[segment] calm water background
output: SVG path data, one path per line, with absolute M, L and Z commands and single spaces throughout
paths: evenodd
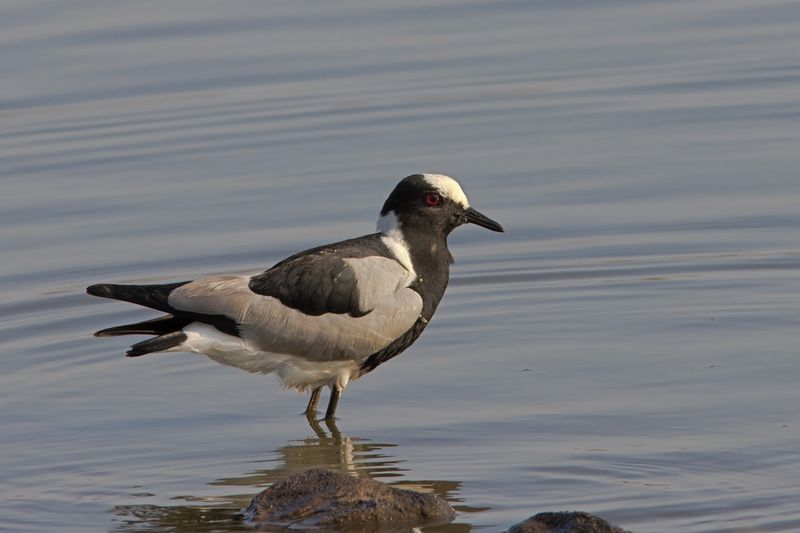
M 0 316 L 0 531 L 228 532 L 248 529 L 235 515 L 261 488 L 294 472 L 319 464 L 446 496 L 460 512 L 454 524 L 425 531 L 497 531 L 540 510 L 589 510 L 637 532 L 800 532 L 800 56 L 800 3 L 778 0 L 486 2 L 133 2 L 5 0 L 0 6 Z M 300 415 L 306 398 L 281 390 L 274 378 L 249 375 L 186 353 L 125 360 L 126 339 L 92 339 L 93 330 L 154 315 L 133 306 L 91 298 L 82 289 L 93 282 L 167 282 L 215 273 L 255 271 L 306 247 L 373 231 L 379 207 L 397 179 L 423 169 L 459 176 L 475 206 L 507 226 L 505 236 L 463 227 L 450 238 L 456 261 L 450 289 L 431 326 L 413 348 L 349 388 L 340 406 L 339 435 L 316 435 Z

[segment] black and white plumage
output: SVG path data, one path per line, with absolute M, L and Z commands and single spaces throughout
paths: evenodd
M 277 374 L 286 387 L 313 391 L 305 414 L 312 419 L 322 386 L 332 388 L 326 419 L 333 418 L 341 391 L 350 383 L 403 351 L 419 337 L 433 315 L 446 289 L 452 257 L 447 247 L 447 235 L 460 224 L 473 223 L 495 231 L 503 231 L 501 225 L 472 208 L 459 184 L 452 178 L 438 174 L 416 174 L 403 179 L 388 197 L 380 213 L 378 232 L 300 252 L 255 275 L 223 275 L 164 285 L 126 285 L 100 284 L 87 287 L 88 294 L 130 302 L 165 312 L 166 316 L 142 322 L 105 329 L 94 333 L 99 337 L 133 334 L 154 336 L 132 346 L 126 355 L 133 357 L 149 353 L 185 351 L 205 354 L 215 361 L 252 372 Z

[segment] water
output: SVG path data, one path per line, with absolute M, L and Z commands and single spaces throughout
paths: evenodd
M 459 510 L 455 523 L 425 531 L 498 531 L 541 510 L 588 510 L 637 532 L 787 532 L 800 530 L 799 266 L 800 8 L 796 2 L 763 0 L 549 2 L 259 3 L 243 2 L 53 3 L 7 0 L 0 8 L 0 171 L 1 175 L 0 373 L 0 529 L 10 532 L 247 532 L 236 513 L 263 487 L 294 472 L 321 465 L 443 495 Z M 142 309 L 86 296 L 83 287 L 96 282 L 167 282 L 215 273 L 255 271 L 308 246 L 371 232 L 380 206 L 397 179 L 423 169 L 459 176 L 475 206 L 507 226 L 505 235 L 464 227 L 450 238 L 455 260 L 450 288 L 431 326 L 410 350 L 348 388 L 340 406 L 339 434 L 315 433 L 300 414 L 306 398 L 281 390 L 274 378 L 249 375 L 185 353 L 125 360 L 126 339 L 92 339 L 93 330 L 153 316 Z

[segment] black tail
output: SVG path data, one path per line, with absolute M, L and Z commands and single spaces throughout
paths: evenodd
M 170 333 L 149 339 L 132 345 L 126 353 L 127 357 L 136 357 L 150 353 L 164 351 L 179 345 L 187 339 L 187 335 L 181 331 L 175 331 Z
M 137 334 L 156 335 L 156 337 L 133 345 L 126 355 L 133 357 L 156 351 L 164 350 L 178 345 L 187 338 L 180 330 L 191 322 L 193 317 L 180 315 L 176 313 L 145 321 L 108 328 L 95 332 L 93 336 L 100 337 Z M 177 312 L 168 303 L 167 299 L 171 291 L 189 282 L 155 285 L 130 285 L 100 284 L 89 286 L 86 290 L 88 294 L 101 297 L 125 301 L 170 313 Z
M 98 337 L 140 334 L 157 336 L 133 345 L 127 355 L 133 357 L 157 351 L 162 351 L 177 346 L 186 340 L 186 336 L 181 330 L 192 322 L 200 322 L 208 324 L 220 331 L 235 336 L 239 336 L 237 323 L 232 319 L 223 315 L 210 315 L 188 311 L 177 310 L 168 304 L 168 297 L 171 292 L 190 282 L 188 281 L 169 284 L 149 285 L 132 285 L 98 284 L 87 287 L 87 294 L 129 302 L 165 312 L 170 314 L 155 319 L 103 329 L 93 334 Z
M 190 282 L 188 281 L 169 284 L 149 285 L 133 285 L 99 284 L 89 286 L 86 290 L 88 294 L 100 297 L 121 300 L 151 308 L 165 312 L 171 313 L 175 310 L 168 303 L 167 299 L 170 293 L 177 288 Z
M 135 335 L 139 334 L 146 335 L 162 335 L 180 330 L 191 322 L 190 318 L 167 315 L 158 318 L 135 323 L 122 325 L 101 330 L 94 333 L 94 336 L 99 337 L 126 335 Z

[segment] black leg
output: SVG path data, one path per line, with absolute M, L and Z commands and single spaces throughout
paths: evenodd
M 308 404 L 304 413 L 309 420 L 315 420 L 316 418 L 317 406 L 319 399 L 321 393 L 322 387 L 317 387 L 312 390 Z
M 324 419 L 325 425 L 329 431 L 330 435 L 325 432 L 320 424 L 320 422 L 312 417 L 308 417 L 307 421 L 319 440 L 320 440 L 320 444 L 341 444 L 342 440 L 342 436 L 340 431 L 336 425 L 334 419 Z
M 307 417 L 307 421 L 317 437 L 321 442 L 328 438 L 328 436 L 322 428 L 317 420 L 313 417 Z
M 334 385 L 331 387 L 331 391 L 329 403 L 326 411 L 325 418 L 326 422 L 331 421 L 335 418 L 335 414 L 337 406 L 341 393 L 338 387 Z
M 330 435 L 336 444 L 341 444 L 342 440 L 342 436 L 340 431 L 336 425 L 334 417 L 329 419 L 325 419 L 325 424 L 329 431 L 331 435 Z

